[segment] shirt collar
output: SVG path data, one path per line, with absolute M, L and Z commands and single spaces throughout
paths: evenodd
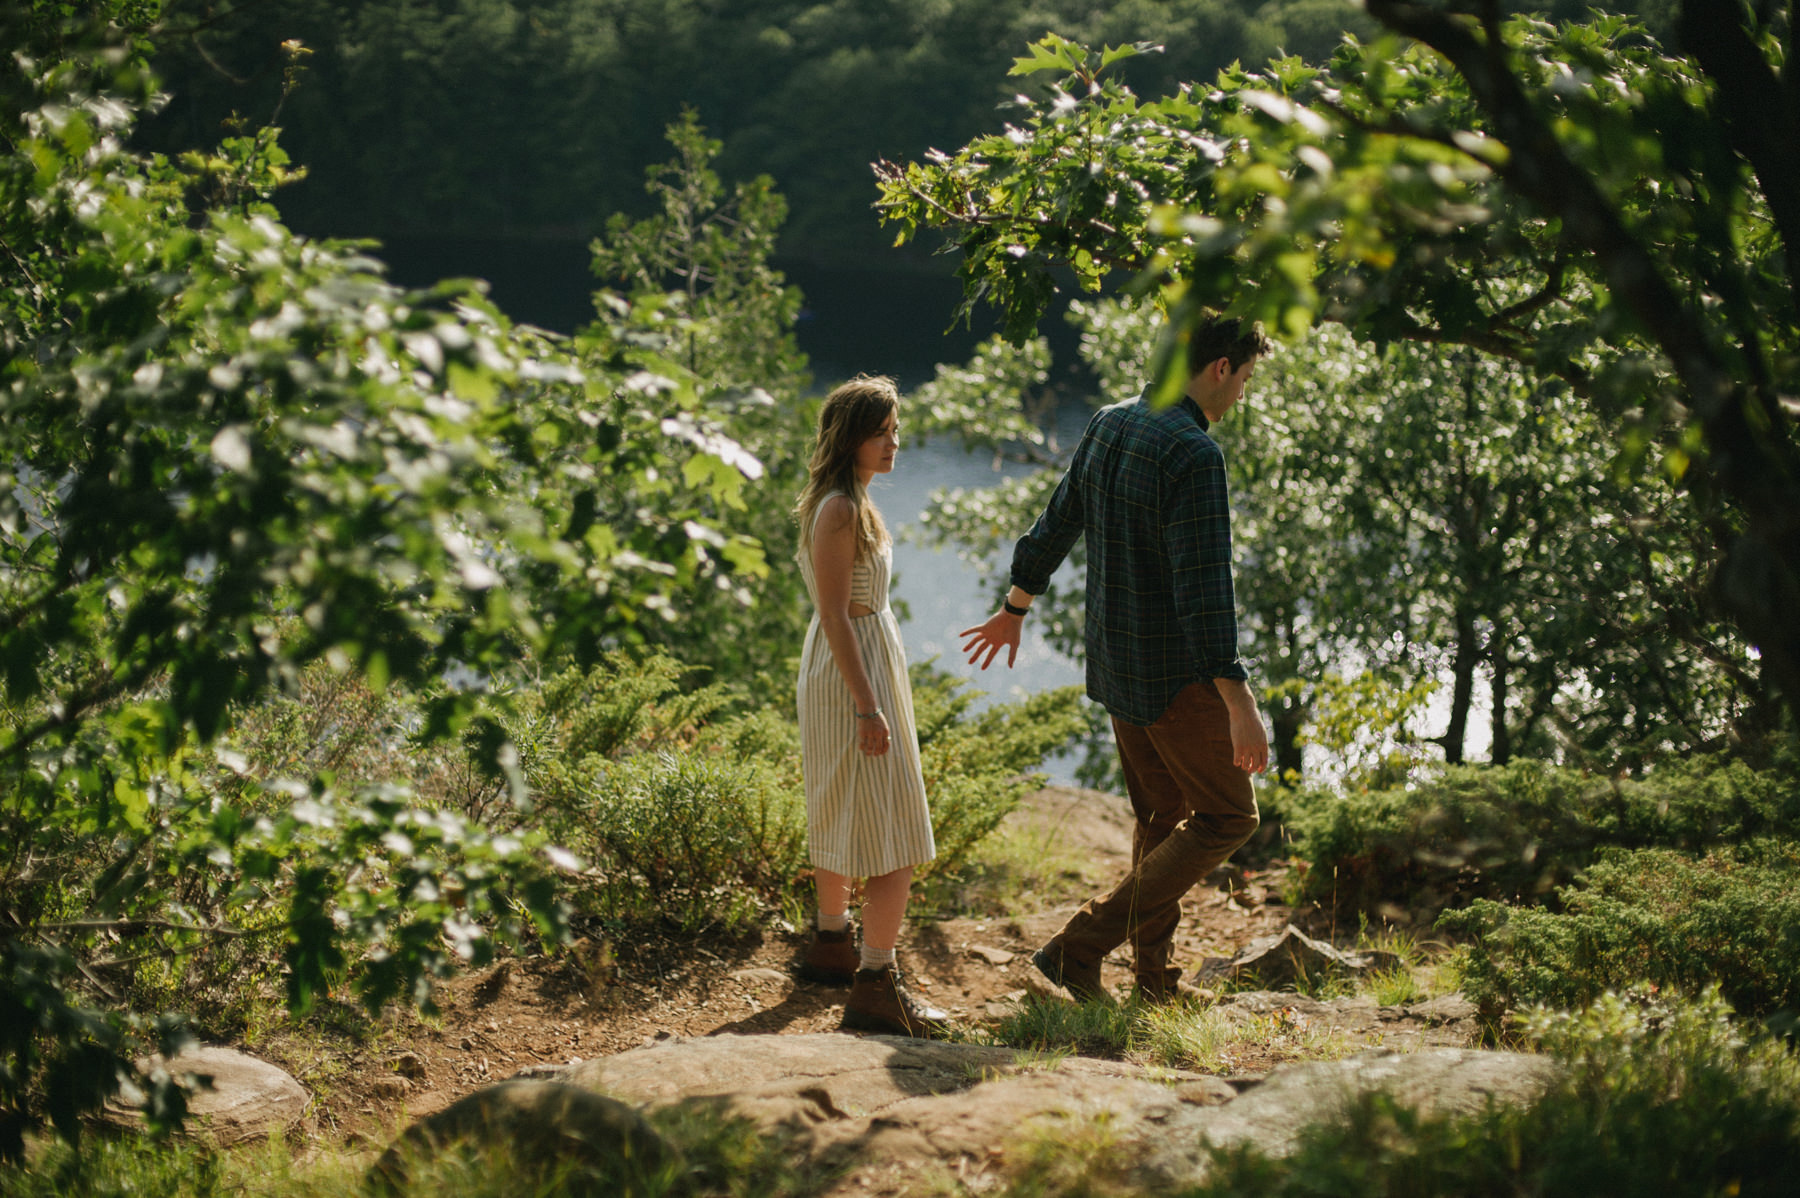
M 1183 395 L 1181 402 L 1194 418 L 1202 432 L 1209 431 L 1210 421 L 1195 400 L 1189 396 Z
M 1183 394 L 1178 405 L 1188 412 L 1196 422 L 1199 428 L 1204 432 L 1210 430 L 1210 421 L 1198 404 L 1192 397 Z M 1148 407 L 1150 403 L 1150 386 L 1146 385 L 1138 401 Z

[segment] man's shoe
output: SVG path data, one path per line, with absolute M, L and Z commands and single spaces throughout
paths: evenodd
M 817 930 L 798 969 L 799 975 L 805 980 L 828 985 L 851 985 L 861 959 L 849 927 L 839 931 Z
M 946 1030 L 950 1024 L 947 1013 L 916 1000 L 903 985 L 896 967 L 889 966 L 878 969 L 857 969 L 851 992 L 846 1002 L 841 1026 L 846 1029 L 927 1038 Z
M 1064 989 L 1078 1001 L 1097 1001 L 1109 1004 L 1113 1001 L 1102 985 L 1100 963 L 1083 963 L 1068 955 L 1058 941 L 1054 939 L 1033 954 L 1032 962 L 1042 975 L 1054 984 Z

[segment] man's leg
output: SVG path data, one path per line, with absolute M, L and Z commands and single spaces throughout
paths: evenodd
M 1158 751 L 1152 730 L 1113 720 L 1124 779 L 1134 815 L 1132 872 L 1140 869 L 1146 856 L 1166 841 L 1170 834 L 1194 812 L 1191 801 Z M 1142 907 L 1128 913 L 1126 932 L 1134 950 L 1134 970 L 1139 987 L 1156 988 L 1174 984 L 1167 964 L 1181 911 L 1180 902 L 1146 924 Z
M 1187 816 L 1176 831 L 1190 842 L 1190 859 L 1170 866 L 1175 873 L 1162 885 L 1139 864 L 1140 882 L 1148 892 L 1167 892 L 1180 885 L 1174 901 L 1152 908 L 1147 905 L 1132 933 L 1138 984 L 1149 994 L 1175 986 L 1181 972 L 1170 965 L 1174 935 L 1182 916 L 1181 896 L 1253 835 L 1260 820 L 1249 775 L 1234 764 L 1227 709 L 1215 685 L 1206 681 L 1182 689 L 1161 721 L 1147 730 L 1148 739 L 1169 782 L 1181 793 Z
M 1253 833 L 1259 821 L 1248 775 L 1233 764 L 1227 716 L 1222 699 L 1209 681 L 1183 688 L 1158 723 L 1147 729 L 1130 728 L 1119 739 L 1120 750 L 1146 846 L 1130 873 L 1112 891 L 1085 904 L 1046 947 L 1052 958 L 1066 963 L 1065 972 L 1097 976 L 1099 960 L 1129 938 L 1138 952 L 1138 981 L 1152 987 L 1174 983 L 1167 964 L 1184 894 Z M 1163 812 L 1184 814 L 1173 827 L 1168 827 Z

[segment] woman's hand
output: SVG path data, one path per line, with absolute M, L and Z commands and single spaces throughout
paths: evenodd
M 872 718 L 856 718 L 859 749 L 867 756 L 878 757 L 886 754 L 890 746 L 890 730 L 884 713 L 877 710 L 877 714 Z

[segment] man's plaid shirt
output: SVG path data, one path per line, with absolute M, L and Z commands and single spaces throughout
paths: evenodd
M 1238 654 L 1226 476 L 1222 450 L 1207 433 L 1208 421 L 1191 398 L 1157 411 L 1143 398 L 1102 408 L 1089 422 L 1065 475 L 1042 514 L 1015 547 L 1010 581 L 1031 595 L 1041 594 L 1077 539 L 1087 532 L 1086 677 L 1088 694 L 1121 721 L 1144 727 L 1157 721 L 1181 688 L 1199 679 L 1247 679 Z

